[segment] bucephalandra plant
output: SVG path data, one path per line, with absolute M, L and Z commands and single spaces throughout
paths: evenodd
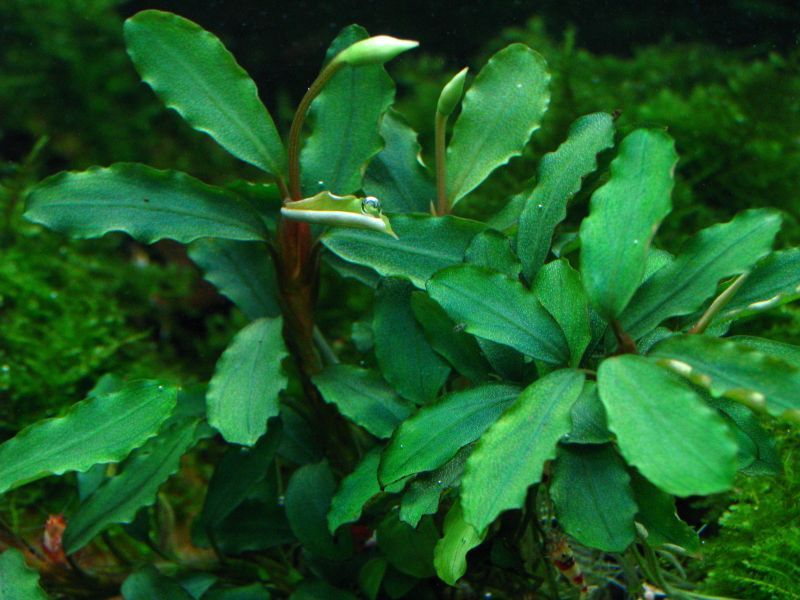
M 121 594 L 126 598 L 356 598 L 589 597 L 611 580 L 637 598 L 648 585 L 676 598 L 701 598 L 667 564 L 699 552 L 698 533 L 676 515 L 675 499 L 730 490 L 737 472 L 774 476 L 780 464 L 757 413 L 797 421 L 800 417 L 800 348 L 765 339 L 727 334 L 734 321 L 800 297 L 800 249 L 771 251 L 781 216 L 772 210 L 751 210 L 696 234 L 675 256 L 653 244 L 658 225 L 668 215 L 677 155 L 666 131 L 640 128 L 622 138 L 603 183 L 592 192 L 589 213 L 576 232 L 564 226 L 569 201 L 598 167 L 597 156 L 615 146 L 614 118 L 602 112 L 578 118 L 563 145 L 543 157 L 534 182 L 486 224 L 449 214 L 494 171 L 523 150 L 548 107 L 548 73 L 543 58 L 522 44 L 512 44 L 491 58 L 464 93 L 466 69 L 445 86 L 436 110 L 434 178 L 420 161 L 416 135 L 391 108 L 395 89 L 383 63 L 417 44 L 348 27 L 334 40 L 321 73 L 299 104 L 285 147 L 251 80 L 215 36 L 177 15 L 148 9 L 124 25 L 129 54 L 144 80 L 165 103 L 235 156 L 263 171 L 263 180 L 214 187 L 186 174 L 129 163 L 55 175 L 29 191 L 27 218 L 75 237 L 95 237 L 119 230 L 146 244 L 166 237 L 185 243 L 208 279 L 251 320 L 226 349 L 207 388 L 185 389 L 156 381 L 104 380 L 66 415 L 33 425 L 0 447 L 0 494 L 51 474 L 77 473 L 81 503 L 68 517 L 62 546 L 71 564 L 46 568 L 46 588 L 73 597 Z M 148 513 L 162 485 L 178 470 L 180 459 L 200 442 L 217 444 L 217 433 L 229 446 L 216 467 L 193 525 L 193 544 L 213 549 L 218 560 L 198 565 L 187 553 L 161 546 Z M 315 323 L 320 268 L 375 288 L 370 333 L 359 341 L 363 364 L 342 364 Z M 126 531 L 155 550 L 110 573 L 81 569 L 81 550 L 115 524 L 132 524 Z M 0 582 L 8 581 L 32 598 L 46 597 L 15 549 L 0 554 Z M 448 144 L 446 125 L 459 109 Z M 307 114 L 311 133 L 301 143 Z

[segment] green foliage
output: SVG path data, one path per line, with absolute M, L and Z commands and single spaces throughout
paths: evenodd
M 721 339 L 730 325 L 749 310 L 720 312 L 747 285 L 745 274 L 756 270 L 756 300 L 771 290 L 787 298 L 800 280 L 771 249 L 781 221 L 772 210 L 752 210 L 697 233 L 675 258 L 656 246 L 655 231 L 670 211 L 676 155 L 672 138 L 661 129 L 637 128 L 624 136 L 608 169 L 598 167 L 598 154 L 612 145 L 613 119 L 596 111 L 577 121 L 567 141 L 541 161 L 538 183 L 487 222 L 447 214 L 452 206 L 495 191 L 481 182 L 525 147 L 548 105 L 550 75 L 542 57 L 516 43 L 495 53 L 466 92 L 449 146 L 438 114 L 434 180 L 415 160 L 415 135 L 389 110 L 393 84 L 381 63 L 415 44 L 349 27 L 335 41 L 321 72 L 299 104 L 284 148 L 250 81 L 216 37 L 178 16 L 147 10 L 126 21 L 126 41 L 139 70 L 165 102 L 233 155 L 261 167 L 273 186 L 211 186 L 184 175 L 132 164 L 53 176 L 30 191 L 27 217 L 74 236 L 96 236 L 118 228 L 146 243 L 166 237 L 195 244 L 191 255 L 249 320 L 222 354 L 197 411 L 176 405 L 177 391 L 142 382 L 101 390 L 57 420 L 39 422 L 0 446 L 3 491 L 46 475 L 92 469 L 65 535 L 68 552 L 86 546 L 111 524 L 128 523 L 127 536 L 144 542 L 168 564 L 119 570 L 123 597 L 185 597 L 183 577 L 193 566 L 161 541 L 177 531 L 170 517 L 151 522 L 146 510 L 199 438 L 219 433 L 207 446 L 212 456 L 222 456 L 207 485 L 202 477 L 190 489 L 207 495 L 193 525 L 193 544 L 212 548 L 213 594 L 248 583 L 282 598 L 351 598 L 357 584 L 368 597 L 437 597 L 441 581 L 511 598 L 525 592 L 560 599 L 555 569 L 570 572 L 572 540 L 590 556 L 611 553 L 619 569 L 592 582 L 612 581 L 638 596 L 645 578 L 673 598 L 693 595 L 686 581 L 664 575 L 657 553 L 696 551 L 696 534 L 674 513 L 675 498 L 730 491 L 737 473 L 774 471 L 774 452 L 753 411 L 796 416 L 800 349 L 750 337 Z M 353 276 L 373 310 L 357 318 L 370 331 L 356 344 L 325 339 L 320 315 L 348 304 L 346 293 L 318 303 L 320 282 Z M 564 219 L 569 199 L 592 197 L 588 216 L 579 227 Z M 373 185 L 389 194 L 390 213 L 359 193 Z M 102 482 L 97 464 L 118 463 L 114 477 Z M 336 349 L 358 356 L 359 365 L 341 362 Z M 310 110 L 312 131 L 303 147 L 303 125 Z M 366 220 L 378 217 L 384 230 L 364 229 Z M 437 189 L 437 202 L 414 196 Z M 431 207 L 432 215 L 402 213 Z M 382 131 L 391 142 L 379 153 Z M 140 564 L 153 556 L 139 547 Z

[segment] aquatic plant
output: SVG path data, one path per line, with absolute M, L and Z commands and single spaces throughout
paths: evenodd
M 251 319 L 221 356 L 207 389 L 185 389 L 162 382 L 106 380 L 61 418 L 34 424 L 0 447 L 0 494 L 51 474 L 78 472 L 82 500 L 49 554 L 73 561 L 48 567 L 43 583 L 54 590 L 121 591 L 126 599 L 290 595 L 294 598 L 459 597 L 589 596 L 612 580 L 636 596 L 648 584 L 675 598 L 703 597 L 663 567 L 663 561 L 698 551 L 698 534 L 675 514 L 675 499 L 730 490 L 737 472 L 773 475 L 778 469 L 773 447 L 754 412 L 794 421 L 800 417 L 800 348 L 760 338 L 725 335 L 733 321 L 797 298 L 799 249 L 771 251 L 782 219 L 777 211 L 753 208 L 699 232 L 674 256 L 654 245 L 655 232 L 669 212 L 677 157 L 671 137 L 659 128 L 636 128 L 615 145 L 614 117 L 602 111 L 577 118 L 564 142 L 540 161 L 537 178 L 486 223 L 452 215 L 451 210 L 527 144 L 548 109 L 550 76 L 543 58 L 524 44 L 511 44 L 493 55 L 461 97 L 467 74 L 462 70 L 446 85 L 436 106 L 434 177 L 419 160 L 415 134 L 391 108 L 395 88 L 383 64 L 416 44 L 347 27 L 333 43 L 322 70 L 298 106 L 285 144 L 250 79 L 215 36 L 177 15 L 148 9 L 124 25 L 129 54 L 144 80 L 168 106 L 235 156 L 263 171 L 263 180 L 215 187 L 184 173 L 128 163 L 54 175 L 28 195 L 26 218 L 81 239 L 119 230 L 146 244 L 166 237 L 191 246 L 190 254 L 209 280 Z M 216 554 L 198 567 L 191 550 L 158 542 L 175 534 L 170 517 L 153 522 L 146 511 L 191 448 L 214 445 L 220 436 L 226 448 L 206 486 L 203 506 L 192 527 L 192 543 Z M 354 326 L 353 343 L 363 362 L 345 365 L 319 326 L 316 304 L 323 270 L 357 280 L 374 294 L 371 319 Z M 81 563 L 81 550 L 115 523 L 153 550 L 109 573 Z M 561 229 L 568 203 L 613 147 L 614 158 L 578 230 Z M 34 577 L 11 549 L 0 557 L 0 576 L 32 588 Z M 312 132 L 302 144 L 307 114 Z M 446 125 L 458 110 L 449 141 Z

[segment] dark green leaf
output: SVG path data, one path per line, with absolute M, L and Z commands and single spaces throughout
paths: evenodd
M 556 321 L 563 332 L 570 350 L 570 366 L 577 367 L 580 363 L 584 353 L 591 340 L 588 297 L 582 286 L 580 274 L 570 266 L 566 259 L 558 259 L 543 266 L 538 272 L 531 288 L 539 301 Z
M 464 262 L 488 268 L 501 273 L 513 279 L 517 279 L 522 265 L 512 249 L 511 240 L 498 231 L 489 229 L 478 234 L 471 242 L 465 253 Z
M 247 586 L 234 588 L 213 590 L 202 596 L 202 600 L 270 600 L 270 593 L 260 584 L 254 584 Z
M 150 565 L 135 572 L 126 579 L 121 588 L 122 597 L 126 600 L 192 600 L 191 596 L 173 578 L 161 574 L 154 566 Z
M 383 150 L 370 162 L 365 175 L 363 187 L 365 192 L 380 199 L 383 210 L 390 213 L 428 212 L 436 197 L 434 186 L 424 167 L 418 162 L 421 149 L 417 141 L 417 135 L 402 119 L 398 113 L 388 110 L 381 123 L 380 132 L 385 144 Z
M 560 447 L 554 466 L 550 491 L 559 523 L 567 533 L 584 545 L 608 552 L 623 552 L 635 539 L 634 515 L 638 512 L 630 485 L 630 478 L 623 463 L 610 444 L 598 445 L 572 445 Z
M 418 404 L 424 404 L 433 400 L 446 381 L 451 369 L 440 356 L 433 351 L 421 327 L 415 319 L 411 306 L 411 294 L 414 288 L 409 282 L 397 279 L 384 279 L 376 292 L 373 323 L 373 334 L 375 355 L 385 379 L 404 397 Z
M 435 217 L 424 215 L 397 215 L 392 217 L 392 226 L 399 239 L 394 239 L 378 232 L 348 228 L 332 228 L 322 238 L 322 242 L 333 252 L 345 260 L 370 267 L 382 275 L 408 277 L 418 288 L 424 288 L 426 281 L 439 269 L 462 262 L 464 253 L 474 236 L 486 227 L 483 223 L 449 216 Z
M 671 210 L 670 196 L 673 185 L 673 173 L 677 158 L 673 141 L 664 131 L 640 129 L 628 135 L 621 143 L 618 155 L 611 164 L 611 179 L 592 195 L 589 216 L 583 220 L 580 231 L 581 247 L 581 272 L 586 289 L 594 307 L 608 320 L 615 319 L 622 313 L 644 277 L 651 241 L 660 222 Z
M 205 184 L 187 174 L 175 171 L 160 171 L 144 165 L 129 163 L 118 163 L 106 168 L 94 167 L 82 172 L 62 172 L 46 179 L 31 190 L 28 196 L 26 219 L 78 238 L 98 237 L 113 231 L 122 231 L 147 244 L 169 237 L 184 244 L 206 236 L 236 240 L 267 240 L 267 231 L 255 212 L 236 196 L 225 190 Z
M 458 324 L 464 324 L 466 332 L 492 341 L 504 344 L 542 361 L 555 364 L 563 364 L 569 361 L 569 348 L 560 327 L 541 304 L 534 293 L 526 290 L 521 283 L 483 267 L 463 264 L 440 271 L 428 282 L 428 292 Z
M 597 168 L 596 155 L 613 145 L 614 129 L 612 116 L 603 112 L 583 116 L 573 123 L 568 134 L 568 138 L 556 151 L 546 154 L 540 161 L 538 179 L 533 190 L 523 194 L 525 204 L 519 219 L 519 227 L 516 240 L 516 248 L 523 264 L 523 272 L 528 282 L 533 281 L 538 270 L 545 261 L 549 251 L 556 226 L 566 218 L 568 201 L 580 190 L 583 178 Z
M 312 378 L 326 401 L 335 405 L 340 413 L 379 438 L 389 438 L 397 426 L 411 414 L 413 407 L 400 398 L 394 391 L 376 372 L 351 365 L 330 365 Z
M 332 499 L 330 509 L 327 515 L 328 528 L 331 533 L 335 533 L 341 525 L 358 521 L 361 515 L 363 507 L 370 499 L 381 491 L 377 475 L 380 458 L 380 449 L 375 449 L 366 455 L 353 472 L 343 479 L 338 490 Z
M 288 600 L 357 600 L 355 596 L 349 592 L 339 589 L 324 581 L 305 581 L 292 594 Z
M 456 455 L 441 467 L 435 470 L 416 477 L 402 497 L 400 507 L 400 519 L 415 528 L 423 516 L 437 513 L 441 494 L 447 489 L 459 485 L 463 471 L 465 463 L 472 450 L 472 444 L 460 449 Z
M 179 469 L 181 458 L 195 442 L 198 419 L 184 419 L 149 441 L 142 447 L 134 451 L 125 464 L 121 473 L 109 479 L 82 504 L 70 519 L 62 542 L 67 553 L 71 554 L 79 550 L 110 525 L 132 522 L 141 508 L 152 505 L 156 500 L 156 496 L 161 485 Z
M 23 555 L 20 551 L 12 548 L 4 551 L 0 556 L 0 600 L 47 600 L 47 596 L 38 584 L 39 576 L 37 572 L 27 566 Z
M 737 445 L 731 432 L 720 415 L 706 404 L 701 397 L 678 377 L 657 366 L 646 358 L 633 355 L 624 355 L 605 360 L 600 366 L 598 373 L 599 394 L 605 406 L 610 430 L 616 434 L 620 453 L 648 479 L 664 491 L 680 496 L 712 494 L 730 489 L 737 466 Z
M 487 178 L 490 173 L 513 157 L 520 154 L 534 131 L 538 128 L 549 103 L 549 77 L 544 59 L 525 45 L 516 43 L 509 46 L 495 54 L 482 69 L 466 93 L 460 114 L 455 124 L 447 153 L 447 193 L 452 206 Z
M 800 346 L 780 342 L 763 338 L 748 336 L 731 336 L 728 340 L 736 342 L 763 353 L 783 360 L 791 364 L 796 367 L 800 368 Z
M 460 448 L 476 440 L 519 396 L 520 390 L 514 386 L 498 384 L 487 384 L 482 386 L 448 394 L 434 403 L 424 407 L 399 427 L 385 451 L 380 465 L 379 476 L 382 483 L 388 484 L 417 473 L 436 469 L 453 457 Z
M 124 32 L 128 52 L 142 78 L 162 100 L 166 106 L 175 110 L 194 128 L 207 134 L 234 156 L 257 167 L 274 176 L 281 176 L 285 169 L 286 159 L 283 145 L 271 117 L 259 99 L 255 84 L 227 50 L 218 38 L 191 21 L 171 13 L 146 9 L 125 22 Z
M 426 294 L 421 292 L 414 292 L 411 296 L 411 308 L 417 320 L 421 325 L 427 339 L 433 349 L 444 358 L 461 374 L 475 383 L 483 381 L 487 378 L 490 367 L 483 355 L 476 339 L 472 336 L 458 329 L 455 324 L 441 307 Z
M 699 549 L 700 543 L 696 532 L 677 516 L 674 498 L 656 487 L 635 471 L 631 478 L 631 486 L 639 509 L 636 520 L 644 526 L 647 532 L 647 544 L 654 548 L 667 544 L 673 544 L 692 552 Z
M 467 563 L 466 556 L 468 552 L 479 545 L 485 537 L 486 532 L 480 533 L 471 525 L 464 520 L 463 511 L 460 504 L 456 502 L 448 512 L 443 525 L 443 536 L 437 543 L 434 549 L 434 567 L 439 578 L 449 585 L 455 586 L 457 582 L 467 571 Z
M 245 242 L 217 239 L 204 239 L 193 243 L 189 250 L 189 256 L 203 270 L 205 279 L 214 285 L 222 294 L 228 298 L 250 319 L 278 316 L 281 312 L 278 301 L 276 276 L 272 259 L 265 244 L 254 242 Z
M 689 241 L 676 259 L 668 265 L 660 269 L 641 286 L 620 319 L 625 330 L 635 339 L 649 332 L 667 318 L 694 313 L 714 293 L 720 279 L 746 272 L 760 259 L 768 254 L 780 225 L 781 218 L 777 212 L 762 209 L 744 211 L 727 223 L 713 226 L 701 231 Z
M 607 426 L 605 410 L 598 394 L 596 382 L 586 381 L 584 388 L 571 409 L 571 415 L 572 427 L 568 435 L 563 438 L 561 442 L 581 444 L 600 444 L 612 441 L 613 437 Z
M 209 423 L 220 432 L 228 442 L 252 446 L 266 432 L 268 419 L 279 414 L 279 393 L 287 385 L 287 379 L 281 368 L 281 361 L 287 354 L 282 335 L 282 319 L 263 318 L 252 322 L 237 334 L 218 362 L 208 388 L 207 405 Z
M 52 474 L 58 475 L 71 471 L 85 471 L 97 464 L 118 462 L 157 433 L 176 405 L 177 389 L 151 381 L 141 381 L 126 385 L 122 390 L 96 396 L 77 403 L 62 417 L 44 420 L 28 427 L 0 446 L 0 494 L 24 484 Z
M 545 462 L 555 456 L 557 441 L 570 430 L 570 409 L 583 389 L 584 377 L 579 371 L 559 370 L 535 382 L 524 390 L 514 405 L 501 416 L 481 437 L 467 462 L 462 484 L 461 500 L 466 520 L 482 532 L 503 510 L 521 507 L 524 502 L 528 487 L 540 481 Z
M 294 472 L 286 489 L 285 502 L 286 514 L 292 530 L 298 539 L 312 554 L 331 559 L 343 558 L 341 550 L 337 546 L 328 529 L 327 518 L 336 486 L 335 480 L 326 462 L 306 465 Z
M 435 545 L 439 537 L 438 531 L 430 518 L 424 518 L 416 529 L 400 521 L 396 513 L 391 513 L 382 521 L 377 530 L 377 543 L 391 565 L 401 572 L 419 578 L 426 578 L 434 575 L 433 560 L 433 553 Z
M 366 597 L 370 600 L 376 600 L 378 596 L 383 578 L 385 574 L 388 565 L 387 561 L 382 558 L 373 558 L 366 562 L 359 572 L 359 586 Z
M 772 415 L 800 421 L 800 369 L 781 359 L 753 349 L 742 343 L 708 336 L 692 335 L 677 335 L 661 342 L 649 354 L 662 365 L 710 391 L 714 397 L 724 396 L 745 404 L 756 410 L 766 410 Z
M 312 103 L 308 118 L 313 124 L 313 132 L 306 142 L 301 153 L 302 179 L 304 195 L 310 196 L 325 190 L 341 195 L 349 194 L 361 188 L 362 178 L 367 162 L 381 150 L 383 143 L 378 131 L 381 118 L 394 99 L 394 85 L 383 64 L 366 66 L 345 66 L 329 81 Z M 351 25 L 343 30 L 333 42 L 327 54 L 328 61 L 345 48 L 368 37 L 368 33 L 359 25 Z

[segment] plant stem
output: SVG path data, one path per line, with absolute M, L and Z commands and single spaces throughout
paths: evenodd
M 446 186 L 446 129 L 448 116 L 437 111 L 435 118 L 435 161 L 437 193 L 437 214 L 442 215 L 448 214 L 450 209 Z
M 634 354 L 638 353 L 635 342 L 616 319 L 611 319 L 611 325 L 618 342 L 619 350 L 619 354 Z
M 289 134 L 288 149 L 289 199 L 293 201 L 302 199 L 299 158 L 300 150 L 300 138 L 304 122 L 309 108 L 312 102 L 332 77 L 343 67 L 344 63 L 334 61 L 326 65 L 304 95 L 294 115 Z
M 711 323 L 713 319 L 725 305 L 729 302 L 744 283 L 749 275 L 749 271 L 740 275 L 716 298 L 697 322 L 689 331 L 690 334 L 702 334 Z

